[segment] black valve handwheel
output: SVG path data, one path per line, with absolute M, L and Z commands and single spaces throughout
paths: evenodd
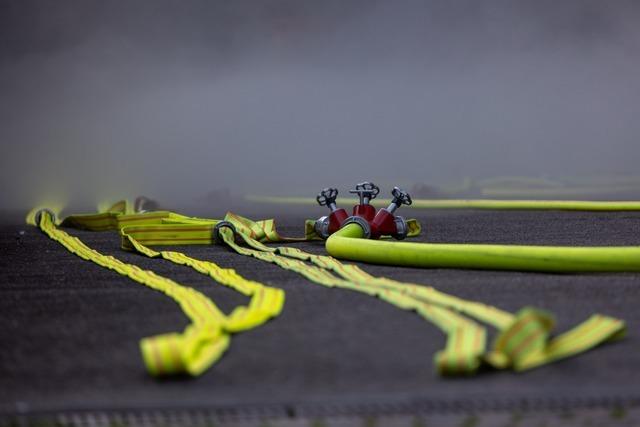
M 356 190 L 360 190 L 364 193 L 366 192 L 371 199 L 375 198 L 379 193 L 380 190 L 378 186 L 371 182 L 369 182 L 365 181 L 356 185 Z
M 411 196 L 407 192 L 403 190 L 398 187 L 394 187 L 392 191 L 392 195 L 394 198 L 393 202 L 399 205 L 403 204 L 404 205 L 411 205 L 412 201 Z
M 348 191 L 353 194 L 358 194 L 362 197 L 367 197 L 368 199 L 372 199 L 376 198 L 380 191 L 379 187 L 374 184 L 370 182 L 357 183 L 355 190 Z
M 325 206 L 335 202 L 338 194 L 338 189 L 334 188 L 325 188 L 317 195 L 316 200 L 320 206 Z

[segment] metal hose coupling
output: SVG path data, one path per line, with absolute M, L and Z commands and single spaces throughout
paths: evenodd
M 223 228 L 230 228 L 235 236 L 237 232 L 235 226 L 231 222 L 223 220 L 217 223 L 214 227 L 212 231 L 213 243 L 223 245 L 225 244 L 224 238 L 220 235 L 220 230 Z
M 342 224 L 341 228 L 343 228 L 350 224 L 357 224 L 362 228 L 364 235 L 367 239 L 371 237 L 371 227 L 368 221 L 363 218 L 359 216 L 354 215 L 347 218 Z
M 55 223 L 57 220 L 57 215 L 51 210 L 47 208 L 42 208 L 35 213 L 34 217 L 35 225 L 38 226 L 40 225 L 40 222 L 44 213 L 48 213 L 52 218 L 52 221 Z
M 317 235 L 323 239 L 327 239 L 331 233 L 329 231 L 329 226 L 330 222 L 328 216 L 323 216 L 319 218 L 318 218 L 315 223 L 314 225 L 314 229 Z
M 144 213 L 152 211 L 158 210 L 158 204 L 156 201 L 144 196 L 138 196 L 134 201 L 134 212 L 139 213 Z
M 394 218 L 394 222 L 396 227 L 396 233 L 391 236 L 398 240 L 403 240 L 407 237 L 408 233 L 408 224 L 405 218 L 401 216 L 396 215 Z

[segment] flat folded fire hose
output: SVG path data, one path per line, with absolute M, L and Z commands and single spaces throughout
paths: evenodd
M 140 346 L 143 359 L 149 373 L 155 376 L 179 374 L 200 375 L 221 357 L 229 344 L 231 334 L 258 327 L 281 312 L 285 299 L 283 291 L 244 278 L 231 269 L 224 269 L 212 262 L 194 259 L 176 251 L 155 251 L 148 247 L 158 245 L 222 244 L 229 247 L 240 255 L 249 256 L 297 273 L 313 283 L 333 288 L 342 288 L 376 297 L 400 309 L 413 311 L 442 330 L 447 336 L 446 346 L 433 357 L 437 372 L 443 375 L 470 375 L 482 368 L 526 370 L 581 353 L 606 342 L 622 338 L 626 332 L 625 322 L 611 317 L 595 314 L 572 329 L 552 338 L 554 319 L 552 313 L 526 306 L 514 314 L 482 303 L 463 299 L 441 292 L 431 287 L 372 276 L 357 266 L 340 262 L 334 257 L 310 254 L 290 246 L 271 247 L 264 244 L 315 239 L 313 224 L 307 223 L 305 237 L 300 239 L 283 237 L 278 234 L 273 219 L 255 222 L 229 212 L 223 221 L 189 217 L 166 211 L 131 213 L 128 202 L 120 202 L 105 211 L 96 214 L 72 215 L 57 223 L 55 214 L 47 209 L 33 209 L 26 220 L 77 255 L 163 293 L 177 302 L 192 322 L 182 333 L 171 333 L 141 339 Z M 123 249 L 154 258 L 162 258 L 181 265 L 186 265 L 251 298 L 249 305 L 238 307 L 226 316 L 211 300 L 199 292 L 136 266 L 96 252 L 62 230 L 57 226 L 99 231 L 119 229 Z M 350 224 L 329 238 L 327 248 L 340 239 L 385 245 L 396 245 L 400 243 L 363 240 L 357 224 Z M 499 331 L 497 337 L 488 349 L 487 329 L 475 320 L 495 327 Z M 409 219 L 409 237 L 420 234 L 420 225 Z M 351 254 L 352 258 L 368 261 L 360 255 Z
M 150 257 L 161 257 L 178 264 L 186 265 L 251 298 L 249 305 L 237 307 L 228 317 L 206 296 L 192 288 L 186 287 L 152 272 L 99 253 L 83 244 L 80 240 L 59 229 L 55 222 L 55 216 L 51 211 L 42 210 L 28 215 L 28 222 L 36 224 L 51 238 L 59 242 L 71 252 L 85 259 L 112 270 L 137 282 L 164 293 L 177 303 L 192 322 L 182 333 L 170 333 L 142 339 L 140 345 L 143 359 L 149 373 L 155 376 L 178 374 L 200 375 L 222 356 L 228 347 L 231 334 L 257 327 L 279 314 L 284 303 L 285 292 L 244 278 L 231 269 L 224 269 L 212 262 L 196 260 L 178 252 L 163 251 L 155 252 L 137 243 L 132 237 L 128 239 L 143 254 Z M 153 224 L 160 224 L 161 219 L 176 215 L 166 212 L 155 212 L 147 214 L 126 214 L 128 203 L 118 203 L 107 212 L 91 215 L 77 215 L 66 218 L 61 225 L 93 230 L 125 229 L 128 224 L 145 225 L 153 229 Z M 196 227 L 183 227 L 179 234 L 178 243 L 199 242 L 200 236 Z M 172 233 L 171 227 L 165 227 L 165 232 Z M 169 241 L 158 241 L 159 244 L 169 244 Z

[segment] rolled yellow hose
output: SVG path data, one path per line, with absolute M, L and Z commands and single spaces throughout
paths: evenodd
M 429 268 L 457 268 L 553 272 L 621 272 L 640 271 L 640 246 L 606 247 L 529 246 L 523 245 L 463 244 L 393 242 L 364 239 L 364 231 L 358 224 L 352 223 L 330 236 L 326 242 L 326 249 L 329 254 L 336 258 L 375 264 Z

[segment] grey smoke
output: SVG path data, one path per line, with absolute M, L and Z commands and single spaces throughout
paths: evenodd
M 188 203 L 212 190 L 230 189 L 233 194 L 312 194 L 326 185 L 346 186 L 367 178 L 384 186 L 450 182 L 464 178 L 503 175 L 572 175 L 635 173 L 640 155 L 640 8 L 635 1 L 336 1 L 58 1 L 0 1 L 0 138 L 2 150 L 0 207 L 25 207 L 48 195 L 64 194 L 85 200 L 144 194 L 177 203 Z

